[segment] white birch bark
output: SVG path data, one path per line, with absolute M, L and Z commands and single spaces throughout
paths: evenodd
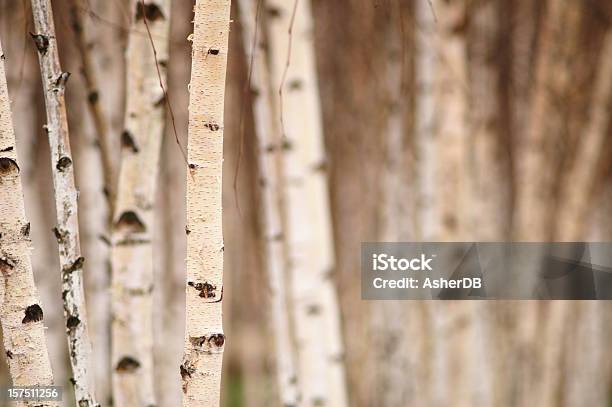
M 57 218 L 58 223 L 54 233 L 58 241 L 62 283 L 62 294 L 68 339 L 70 360 L 72 366 L 74 390 L 77 403 L 83 406 L 96 406 L 94 390 L 93 371 L 91 361 L 91 345 L 88 334 L 86 312 L 82 278 L 84 258 L 81 256 L 78 229 L 77 202 L 77 192 L 74 181 L 74 168 L 70 148 L 64 93 L 69 74 L 62 71 L 60 65 L 52 11 L 50 2 L 46 0 L 32 0 L 35 32 L 32 36 L 38 51 L 47 115 L 46 130 L 49 138 Z
M 126 53 L 127 63 L 127 91 L 126 124 L 122 136 L 122 156 L 112 234 L 112 279 L 111 283 L 112 321 L 112 336 L 111 355 L 113 370 L 113 401 L 116 406 L 149 406 L 155 404 L 155 396 L 153 362 L 153 292 L 154 288 L 152 236 L 153 225 L 153 208 L 165 114 L 165 96 L 159 82 L 158 69 L 164 83 L 168 54 L 168 42 L 170 10 L 168 0 L 149 1 L 133 0 L 131 4 L 132 10 L 132 27 L 130 31 Z
M 197 0 L 195 8 L 194 31 L 192 38 L 192 66 L 190 88 L 188 146 L 187 205 L 187 261 L 185 349 L 180 371 L 183 383 L 183 407 L 207 406 L 214 407 L 219 406 L 222 362 L 225 339 L 222 323 L 223 276 L 222 189 L 223 137 L 224 122 L 223 117 L 231 0 Z
M 280 158 L 282 145 L 280 125 L 274 110 L 277 105 L 274 101 L 277 93 L 273 92 L 267 59 L 266 48 L 259 45 L 265 43 L 263 27 L 257 25 L 261 22 L 263 7 L 258 8 L 259 2 L 252 0 L 239 0 L 240 15 L 245 53 L 251 70 L 250 77 L 258 148 L 257 159 L 260 182 L 260 222 L 263 233 L 262 242 L 265 266 L 268 278 L 270 317 L 275 346 L 274 352 L 275 356 L 276 376 L 281 405 L 290 406 L 297 406 L 300 399 L 297 371 L 295 366 L 297 357 L 293 341 L 290 320 L 286 277 L 287 253 L 284 241 L 285 237 L 285 224 L 282 194 L 283 170 Z
M 601 166 L 601 159 L 604 154 L 610 118 L 609 112 L 612 107 L 612 31 L 608 31 L 605 37 L 598 67 L 598 71 L 593 89 L 593 96 L 591 101 L 589 121 L 578 145 L 573 164 L 566 175 L 562 186 L 558 213 L 557 238 L 561 241 L 578 241 L 586 238 L 588 223 L 589 209 L 592 209 L 594 188 L 599 177 L 598 170 Z
M 277 99 L 280 103 L 277 120 L 283 133 L 282 145 L 285 182 L 283 195 L 286 200 L 288 263 L 291 281 L 291 293 L 298 358 L 298 373 L 304 406 L 329 405 L 341 407 L 347 405 L 347 399 L 338 303 L 331 273 L 333 269 L 333 249 L 323 142 L 323 133 L 315 61 L 312 18 L 309 0 L 288 1 L 272 0 L 267 2 L 272 83 L 274 91 L 279 91 Z
M 2 277 L 0 284 L 0 313 L 5 351 L 13 386 L 46 386 L 53 385 L 53 377 L 46 346 L 42 311 L 34 282 L 31 263 L 30 225 L 25 216 L 19 161 L 17 157 L 14 132 L 12 124 L 9 98 L 5 73 L 5 57 L 0 43 L 0 203 L 0 270 Z M 18 402 L 17 406 L 30 406 L 34 403 Z M 43 406 L 58 406 L 57 402 L 46 402 Z

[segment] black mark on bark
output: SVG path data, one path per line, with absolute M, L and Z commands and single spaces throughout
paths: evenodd
M 141 364 L 138 360 L 132 357 L 128 356 L 124 356 L 124 357 L 120 359 L 115 368 L 116 371 L 119 372 L 125 373 L 129 373 L 133 372 L 139 368 Z
M 37 304 L 35 304 L 28 306 L 25 310 L 25 315 L 23 319 L 22 320 L 22 324 L 41 321 L 43 320 L 43 311 L 41 307 Z
M 75 316 L 72 316 L 68 317 L 66 325 L 68 329 L 73 329 L 77 327 L 80 323 L 81 322 L 79 318 Z
M 24 237 L 29 237 L 30 233 L 31 226 L 29 222 L 21 228 L 21 232 Z
M 216 291 L 217 287 L 207 282 L 201 283 L 188 282 L 188 285 L 199 291 L 199 297 L 204 298 L 215 298 L 216 296 Z
M 219 49 L 210 48 L 207 53 L 211 55 L 218 55 L 219 53 Z
M 67 232 L 65 231 L 61 231 L 59 228 L 55 227 L 52 230 L 56 239 L 59 244 L 63 243 L 67 235 Z
M 14 149 L 14 147 L 12 146 L 10 146 L 6 148 L 0 150 L 0 152 L 6 152 L 13 151 Z
M 205 128 L 207 128 L 212 131 L 217 131 L 221 128 L 220 127 L 217 123 L 211 122 L 203 124 Z
M 7 350 L 6 353 L 6 355 L 8 359 L 12 359 L 13 357 L 13 353 L 9 350 Z
M 73 262 L 73 263 L 63 268 L 63 273 L 69 273 L 82 269 L 85 260 L 82 256 L 78 258 Z
M 98 91 L 94 91 L 96 90 L 89 92 L 88 97 L 88 102 L 91 104 L 95 104 L 99 99 L 99 95 Z
M 290 90 L 300 90 L 302 87 L 302 81 L 298 79 L 293 79 L 295 80 L 290 81 L 288 85 Z
M 14 173 L 19 173 L 19 167 L 17 164 L 15 160 L 9 158 L 3 157 L 1 158 L 0 159 L 0 176 L 6 176 L 11 175 Z
M 123 229 L 128 232 L 135 233 L 142 233 L 146 231 L 146 227 L 137 214 L 133 211 L 124 211 L 120 216 L 115 225 L 119 230 Z
M 34 41 L 37 49 L 40 54 L 45 55 L 48 49 L 49 45 L 49 37 L 41 34 L 36 34 L 30 33 L 30 34 Z
M 65 156 L 62 156 L 58 161 L 56 165 L 56 168 L 61 172 L 65 171 L 68 168 L 72 165 L 72 161 L 69 157 Z
M 139 1 L 136 9 L 135 20 L 139 21 L 143 19 L 143 16 L 148 21 L 155 21 L 159 19 L 166 19 L 162 11 L 159 6 L 153 3 L 146 4 L 140 1 Z
M 124 130 L 121 135 L 121 143 L 122 147 L 131 149 L 134 153 L 138 153 L 139 152 L 139 148 L 138 148 L 132 135 L 129 130 Z
M 11 270 L 13 270 L 15 266 L 15 262 L 11 259 L 7 257 L 0 257 L 0 271 L 7 274 L 11 272 Z
M 282 12 L 281 11 L 279 8 L 273 7 L 268 7 L 267 10 L 266 10 L 269 17 L 276 18 L 280 17 Z

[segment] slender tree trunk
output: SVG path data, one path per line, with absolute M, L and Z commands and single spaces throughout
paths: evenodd
M 50 2 L 46 0 L 32 0 L 32 7 L 36 32 L 32 34 L 39 56 L 47 115 L 47 124 L 46 128 L 49 138 L 58 225 L 54 231 L 58 241 L 62 281 L 62 294 L 73 376 L 74 389 L 77 403 L 87 406 L 97 406 L 94 393 L 93 371 L 91 363 L 91 348 L 87 328 L 87 321 L 82 279 L 82 271 L 84 260 L 80 252 L 77 210 L 77 193 L 74 182 L 73 165 L 70 149 L 64 94 L 69 74 L 62 71 L 60 66 L 52 11 Z
M 1 321 L 3 333 L 4 348 L 12 380 L 13 386 L 46 386 L 53 385 L 53 378 L 45 340 L 43 314 L 34 283 L 30 257 L 31 248 L 29 239 L 30 225 L 25 216 L 22 187 L 19 173 L 20 169 L 16 151 L 15 138 L 11 118 L 10 106 L 4 66 L 5 60 L 0 43 L 0 203 L 0 270 L 2 277 L 0 288 Z M 43 406 L 58 406 L 56 402 L 48 402 Z M 31 403 L 17 403 L 22 407 Z
M 415 139 L 417 164 L 416 168 L 419 192 L 417 208 L 417 234 L 420 240 L 426 241 L 434 237 L 434 215 L 433 210 L 435 206 L 434 179 L 434 171 L 435 165 L 438 160 L 434 152 L 434 139 L 433 135 L 435 116 L 433 92 L 434 88 L 434 69 L 439 62 L 435 56 L 434 37 L 436 28 L 434 11 L 427 0 L 418 0 L 415 5 L 415 19 L 417 27 L 416 42 L 416 70 L 415 74 L 417 86 L 416 91 L 415 114 Z
M 183 407 L 205 406 L 216 407 L 220 401 L 221 370 L 225 338 L 222 325 L 223 275 L 222 187 L 223 135 L 223 117 L 231 0 L 197 0 L 195 8 L 194 31 L 192 38 L 192 67 L 190 88 L 187 193 L 187 261 L 185 349 L 180 371 L 183 382 Z
M 386 121 L 383 135 L 384 154 L 381 191 L 379 199 L 380 232 L 376 239 L 385 242 L 412 241 L 415 237 L 413 205 L 416 201 L 414 184 L 411 115 L 413 106 L 410 97 L 412 70 L 410 55 L 413 40 L 409 22 L 410 5 L 398 0 L 390 4 L 388 26 L 384 36 L 385 42 L 384 55 L 386 67 L 383 71 L 385 96 L 383 105 L 379 108 Z M 408 308 L 403 301 L 377 301 L 372 304 L 370 319 L 373 347 L 372 352 L 373 362 L 372 377 L 376 384 L 376 402 L 388 407 L 403 407 L 408 399 L 418 405 L 422 403 L 425 389 L 420 387 L 425 371 L 418 356 L 422 343 L 423 333 L 412 336 L 413 340 L 406 342 L 406 336 L 421 330 L 421 307 L 411 304 Z
M 560 138 L 566 133 L 567 113 L 559 101 L 568 96 L 572 82 L 572 64 L 579 37 L 580 19 L 580 2 L 557 0 L 551 0 L 547 5 L 547 11 L 541 36 L 536 73 L 536 81 L 532 101 L 532 111 L 526 137 L 520 144 L 517 174 L 517 193 L 514 223 L 514 239 L 526 241 L 542 241 L 551 240 L 553 231 L 551 210 L 554 206 L 555 179 L 560 155 L 557 150 Z
M 169 13 L 169 1 L 164 0 L 144 2 L 140 0 L 132 0 L 133 22 L 128 41 L 127 55 L 127 87 L 126 126 L 122 136 L 122 158 L 112 236 L 112 337 L 113 399 L 116 406 L 149 406 L 155 404 L 153 361 L 153 319 L 152 296 L 154 287 L 152 238 L 154 201 L 162 136 L 164 130 L 165 96 L 159 80 L 164 81 L 168 55 Z
M 313 30 L 310 0 L 288 1 L 273 0 L 267 2 L 270 29 L 269 34 L 273 91 L 278 92 L 279 109 L 277 121 L 283 133 L 282 146 L 282 159 L 285 180 L 283 195 L 286 200 L 288 265 L 291 278 L 291 292 L 298 357 L 298 375 L 305 405 L 331 405 L 341 407 L 347 405 L 347 401 L 339 311 L 333 278 L 334 260 L 322 124 L 312 31 Z
M 468 231 L 479 241 L 502 241 L 509 235 L 511 208 L 509 153 L 503 138 L 506 133 L 502 126 L 500 96 L 499 35 L 499 6 L 496 0 L 487 0 L 478 3 L 470 14 L 470 54 L 469 75 L 470 119 L 469 129 L 470 139 L 470 177 L 471 181 L 469 220 Z
M 561 196 L 559 200 L 559 213 L 555 216 L 558 220 L 557 231 L 557 238 L 561 241 L 576 241 L 585 239 L 588 231 L 588 221 L 589 211 L 592 207 L 593 195 L 596 184 L 601 178 L 597 171 L 602 168 L 601 161 L 604 157 L 606 139 L 609 135 L 608 130 L 610 119 L 609 113 L 612 106 L 612 31 L 609 30 L 605 38 L 603 47 L 601 51 L 598 71 L 595 81 L 593 97 L 591 101 L 589 122 L 586 127 L 584 135 L 580 139 L 572 166 L 569 170 L 561 187 Z
M 253 105 L 258 146 L 257 158 L 260 181 L 260 222 L 263 236 L 262 241 L 263 255 L 270 289 L 269 296 L 270 316 L 273 335 L 275 342 L 275 357 L 277 382 L 281 405 L 297 406 L 300 398 L 297 373 L 295 364 L 297 357 L 293 342 L 289 311 L 286 275 L 287 253 L 283 237 L 286 233 L 282 194 L 283 175 L 280 157 L 282 146 L 280 124 L 276 119 L 274 98 L 276 97 L 270 82 L 270 75 L 265 48 L 259 45 L 265 42 L 262 26 L 258 26 L 265 11 L 258 1 L 251 0 L 240 0 L 240 19 L 242 27 L 243 43 L 250 70 L 251 92 L 254 96 Z

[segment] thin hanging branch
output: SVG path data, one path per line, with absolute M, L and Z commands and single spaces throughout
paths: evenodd
M 223 351 L 225 342 L 222 324 L 223 274 L 222 190 L 223 134 L 224 126 L 223 117 L 231 0 L 196 0 L 193 39 L 189 110 L 189 125 L 187 193 L 187 262 L 185 351 L 180 370 L 184 395 L 183 407 L 219 407 Z
M 47 115 L 47 124 L 45 128 L 49 138 L 57 218 L 57 227 L 53 230 L 58 241 L 62 283 L 62 294 L 70 354 L 70 360 L 73 372 L 73 379 L 76 401 L 79 406 L 96 406 L 91 358 L 91 345 L 88 334 L 85 302 L 82 278 L 84 259 L 81 255 L 79 237 L 77 211 L 77 194 L 73 173 L 74 167 L 70 149 L 67 117 L 64 97 L 65 87 L 70 74 L 61 70 L 50 0 L 31 0 L 36 33 L 31 34 L 38 51 Z
M 82 64 L 81 68 L 87 94 L 87 104 L 94 126 L 100 150 L 105 188 L 105 194 L 108 203 L 109 217 L 114 213 L 114 208 L 116 192 L 115 184 L 116 176 L 116 170 L 110 157 L 111 151 L 109 140 L 110 136 L 108 132 L 108 121 L 102 109 L 100 101 L 100 89 L 91 54 L 91 45 L 87 44 L 85 29 L 85 25 L 82 16 L 80 4 L 82 0 L 71 0 L 70 10 L 71 24 L 75 36 L 77 49 Z
M 43 313 L 34 282 L 30 254 L 31 250 L 30 231 L 30 223 L 26 220 L 20 173 L 20 167 L 17 155 L 15 137 L 11 119 L 11 112 L 5 74 L 5 57 L 0 43 L 0 267 L 1 277 L 0 284 L 0 312 L 4 345 L 13 386 L 53 386 L 53 379 L 44 332 Z M 58 406 L 54 401 L 40 405 L 47 406 Z
M 113 398 L 116 406 L 148 406 L 156 404 L 155 397 L 153 359 L 153 249 L 152 245 L 153 209 L 162 138 L 164 129 L 166 93 L 162 83 L 165 79 L 168 54 L 168 38 L 170 19 L 170 0 L 151 1 L 145 4 L 142 0 L 133 0 L 131 4 L 133 12 L 132 23 L 134 30 L 130 31 L 126 55 L 127 61 L 127 82 L 126 126 L 122 134 L 122 153 L 116 205 L 112 228 L 112 305 L 113 311 L 112 334 Z M 143 35 L 136 32 L 145 28 L 151 35 Z

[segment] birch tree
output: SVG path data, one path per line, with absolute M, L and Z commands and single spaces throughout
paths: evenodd
M 34 282 L 31 263 L 30 224 L 26 218 L 20 174 L 20 169 L 11 117 L 10 105 L 5 73 L 5 57 L 0 43 L 0 203 L 0 270 L 2 274 L 2 280 L 0 284 L 0 313 L 4 345 L 13 386 L 53 386 L 53 378 L 45 340 L 43 313 Z M 48 402 L 43 406 L 58 406 L 56 402 Z M 17 403 L 23 407 L 28 403 Z
M 32 0 L 35 32 L 32 36 L 38 52 L 47 114 L 47 124 L 45 128 L 49 138 L 57 219 L 58 224 L 54 231 L 58 242 L 62 283 L 62 297 L 64 301 L 64 311 L 76 401 L 82 406 L 97 406 L 94 393 L 93 371 L 91 363 L 91 344 L 89 340 L 82 278 L 84 259 L 81 255 L 78 228 L 77 205 L 77 192 L 74 181 L 73 162 L 71 155 L 64 95 L 66 83 L 70 74 L 61 70 L 51 6 L 48 0 Z
M 535 85 L 532 96 L 532 110 L 526 135 L 518 149 L 521 159 L 517 171 L 517 193 L 514 217 L 514 240 L 542 241 L 551 240 L 553 231 L 552 214 L 555 179 L 559 162 L 558 145 L 559 137 L 567 133 L 566 114 L 559 103 L 559 99 L 567 95 L 571 88 L 572 80 L 571 68 L 579 37 L 580 19 L 580 2 L 570 2 L 554 0 L 547 4 L 547 10 L 541 35 L 538 58 L 535 70 Z
M 298 354 L 298 375 L 305 405 L 320 405 L 347 406 L 347 401 L 339 311 L 335 289 L 331 275 L 334 257 L 330 218 L 321 115 L 312 31 L 313 27 L 310 2 L 306 0 L 292 2 L 276 0 L 267 1 L 269 21 L 269 43 L 271 55 L 271 72 L 273 89 L 278 92 L 278 119 L 282 132 L 282 159 L 285 181 L 283 196 L 286 201 L 288 266 L 291 280 L 291 296 L 296 330 L 295 334 Z
M 223 276 L 222 190 L 223 134 L 223 116 L 230 16 L 230 0 L 197 0 L 195 6 L 194 31 L 192 37 L 192 66 L 190 88 L 188 140 L 187 210 L 187 245 L 186 324 L 184 357 L 180 369 L 183 385 L 183 407 L 206 406 L 219 406 L 222 362 L 225 339 L 222 322 Z
M 610 118 L 609 112 L 612 107 L 612 31 L 608 30 L 600 55 L 597 75 L 595 81 L 593 95 L 591 102 L 589 122 L 575 152 L 575 158 L 561 186 L 560 208 L 558 213 L 557 238 L 561 241 L 578 241 L 586 238 L 589 211 L 592 207 L 595 188 L 601 180 L 601 176 L 598 172 L 605 157 L 605 146 Z
M 127 60 L 127 86 L 126 126 L 122 134 L 122 157 L 112 235 L 112 342 L 113 396 L 114 403 L 119 406 L 149 406 L 155 404 L 153 360 L 153 322 L 152 295 L 154 287 L 152 238 L 154 202 L 161 144 L 164 129 L 165 95 L 159 80 L 164 81 L 168 55 L 168 44 L 170 3 L 165 0 L 144 2 L 140 0 L 133 0 L 131 4 L 133 12 L 126 56 Z
M 264 234 L 262 243 L 269 286 L 269 300 L 271 324 L 275 343 L 275 358 L 277 382 L 281 405 L 297 406 L 300 399 L 297 373 L 295 364 L 297 357 L 294 346 L 290 321 L 286 276 L 287 254 L 284 238 L 286 228 L 282 200 L 283 170 L 280 156 L 282 149 L 282 143 L 279 123 L 276 119 L 274 99 L 276 95 L 273 91 L 270 80 L 270 75 L 265 48 L 259 45 L 265 43 L 263 27 L 259 26 L 262 9 L 258 2 L 251 0 L 239 0 L 240 16 L 243 38 L 243 44 L 247 58 L 250 63 L 250 85 L 254 97 L 253 104 L 258 148 L 257 158 L 260 181 L 260 223 Z

